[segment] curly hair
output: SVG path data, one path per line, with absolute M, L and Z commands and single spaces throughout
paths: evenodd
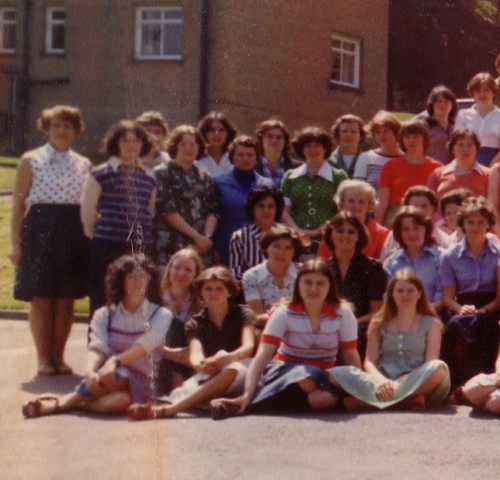
M 353 213 L 348 211 L 341 211 L 335 215 L 332 219 L 326 222 L 323 228 L 323 240 L 330 250 L 334 251 L 335 247 L 332 238 L 331 239 L 333 230 L 340 228 L 346 223 L 350 225 L 356 229 L 358 235 L 358 239 L 355 246 L 355 251 L 359 252 L 368 245 L 369 235 L 367 229 Z
M 250 219 L 254 220 L 254 208 L 258 203 L 267 198 L 273 198 L 276 206 L 275 221 L 280 221 L 285 206 L 283 194 L 280 191 L 265 185 L 260 185 L 251 190 L 247 197 L 244 207 L 245 212 Z
M 275 241 L 281 239 L 289 239 L 292 243 L 294 251 L 293 261 L 297 261 L 304 250 L 304 246 L 302 241 L 296 232 L 286 226 L 282 225 L 278 225 L 273 227 L 272 227 L 264 233 L 260 239 L 259 244 L 262 251 L 266 252 L 267 248 Z M 267 258 L 267 254 L 265 253 L 265 254 Z
M 206 151 L 206 147 L 205 142 L 201 134 L 192 125 L 180 125 L 175 127 L 166 143 L 165 147 L 167 152 L 173 160 L 177 156 L 178 145 L 182 142 L 183 136 L 187 134 L 195 137 L 195 141 L 198 147 L 198 151 L 196 159 L 200 159 L 205 155 Z
M 80 134 L 84 129 L 84 124 L 81 112 L 78 108 L 66 105 L 57 105 L 42 111 L 40 116 L 37 120 L 37 125 L 38 129 L 46 133 L 50 126 L 52 120 L 56 119 L 70 122 L 72 125 L 76 135 Z
M 321 144 L 325 150 L 324 159 L 329 158 L 333 150 L 333 141 L 332 136 L 323 129 L 319 127 L 311 126 L 303 129 L 295 136 L 292 142 L 292 146 L 297 156 L 304 160 L 304 146 L 309 143 L 315 142 Z
M 129 132 L 136 136 L 142 143 L 141 150 L 138 155 L 142 157 L 148 154 L 152 146 L 151 145 L 148 134 L 138 123 L 132 120 L 122 120 L 111 127 L 105 135 L 102 142 L 104 152 L 109 156 L 119 156 L 120 151 L 119 146 L 119 141 Z
M 436 243 L 432 236 L 434 227 L 432 219 L 426 217 L 420 208 L 412 206 L 403 206 L 394 218 L 392 229 L 394 238 L 401 248 L 406 249 L 406 247 L 402 239 L 402 223 L 405 218 L 409 218 L 412 219 L 413 223 L 419 226 L 425 227 L 424 245 L 435 245 Z

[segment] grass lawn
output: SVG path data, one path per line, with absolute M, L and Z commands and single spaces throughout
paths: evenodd
M 14 300 L 12 296 L 14 273 L 14 268 L 8 258 L 8 253 L 10 249 L 10 229 L 11 201 L 11 197 L 0 197 L 0 310 L 5 309 L 25 310 L 29 307 L 28 303 Z M 88 312 L 88 299 L 77 300 L 75 310 L 80 313 L 84 313 Z
M 14 181 L 18 159 L 10 157 L 0 157 L 0 192 L 11 191 L 14 183 Z

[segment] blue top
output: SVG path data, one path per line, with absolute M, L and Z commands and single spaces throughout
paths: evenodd
M 442 291 L 439 272 L 443 251 L 436 246 L 424 246 L 420 253 L 412 260 L 405 249 L 398 249 L 388 258 L 384 261 L 384 268 L 389 279 L 398 271 L 404 268 L 409 268 L 419 276 L 423 283 L 425 291 L 428 301 L 432 303 L 442 300 Z
M 486 239 L 486 246 L 483 252 L 479 258 L 474 257 L 468 248 L 465 237 L 461 242 L 443 253 L 440 271 L 441 285 L 444 287 L 455 287 L 457 295 L 465 293 L 476 292 L 483 292 L 485 293 L 496 292 L 497 284 L 497 269 L 499 266 L 500 253 L 497 247 L 488 239 Z
M 214 235 L 214 241 L 215 247 L 221 258 L 221 262 L 225 265 L 229 265 L 229 244 L 232 233 L 246 225 L 251 223 L 251 219 L 247 216 L 244 210 L 244 205 L 250 191 L 257 186 L 262 185 L 273 187 L 272 180 L 264 178 L 253 170 L 248 172 L 233 168 L 231 171 L 214 179 L 214 185 L 216 190 L 218 203 L 218 211 L 219 217 L 216 231 Z

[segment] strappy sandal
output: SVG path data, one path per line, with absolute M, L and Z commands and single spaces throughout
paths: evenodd
M 46 395 L 40 397 L 25 404 L 22 408 L 22 413 L 24 417 L 28 419 L 33 418 L 37 418 L 42 416 L 46 416 L 54 414 L 62 413 L 59 404 L 59 398 L 55 396 L 50 395 Z M 43 406 L 43 402 L 47 402 L 48 401 L 52 402 L 54 408 L 52 411 L 48 412 L 42 410 Z
M 235 416 L 238 412 L 240 408 L 236 405 L 230 404 L 215 400 L 210 403 L 210 415 L 213 420 L 220 420 Z

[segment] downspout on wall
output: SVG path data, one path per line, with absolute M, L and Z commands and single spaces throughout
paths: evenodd
M 201 20 L 200 43 L 200 68 L 199 91 L 199 116 L 200 118 L 207 113 L 208 105 L 208 91 L 209 87 L 208 76 L 209 63 L 208 56 L 209 30 L 209 0 L 201 0 L 200 18 Z

